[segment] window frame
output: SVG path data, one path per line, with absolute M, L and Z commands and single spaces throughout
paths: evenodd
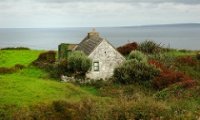
M 99 61 L 94 61 L 93 64 L 93 70 L 97 72 L 100 70 L 99 63 Z M 97 64 L 97 65 L 96 66 L 96 64 Z M 96 70 L 96 68 L 97 68 L 97 69 Z

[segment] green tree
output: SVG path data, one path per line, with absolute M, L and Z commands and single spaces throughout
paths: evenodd
M 85 75 L 88 70 L 90 69 L 92 64 L 91 63 L 91 59 L 88 58 L 83 52 L 79 51 L 75 51 L 71 53 L 70 53 L 68 57 L 68 67 L 69 71 L 75 73 L 75 75 Z

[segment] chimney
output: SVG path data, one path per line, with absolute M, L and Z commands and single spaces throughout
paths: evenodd
M 99 33 L 97 32 L 96 31 L 94 27 L 92 30 L 93 31 L 88 33 L 88 38 L 95 38 L 99 37 Z

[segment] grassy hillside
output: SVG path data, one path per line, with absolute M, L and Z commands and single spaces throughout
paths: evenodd
M 87 90 L 86 88 L 82 89 L 73 85 L 69 83 L 62 83 L 54 80 L 50 80 L 47 76 L 47 73 L 39 69 L 34 67 L 28 66 L 28 65 L 34 60 L 35 60 L 42 51 L 30 50 L 1 50 L 0 53 L 0 67 L 10 67 L 15 65 L 16 64 L 20 64 L 25 65 L 29 67 L 26 67 L 26 68 L 15 73 L 11 74 L 0 75 L 0 105 L 15 105 L 19 106 L 28 105 L 34 104 L 40 102 L 50 102 L 56 100 L 79 101 L 82 97 L 87 96 L 92 96 Z
M 28 66 L 27 65 L 31 62 L 36 59 L 41 52 L 42 52 L 44 51 L 32 50 L 1 50 L 0 53 L 0 67 L 11 67 L 15 65 L 16 64 L 20 64 Z
M 26 67 L 11 74 L 0 74 L 0 119 L 6 119 L 10 120 L 14 119 L 19 120 L 23 119 L 46 120 L 58 120 L 67 119 L 72 120 L 95 119 L 104 120 L 120 119 L 122 120 L 135 118 L 136 119 L 158 119 L 156 120 L 165 119 L 173 119 L 177 120 L 184 119 L 200 119 L 200 95 L 199 91 L 200 89 L 199 85 L 200 75 L 200 62 L 193 65 L 189 65 L 193 62 L 190 57 L 195 58 L 196 51 L 181 51 L 173 50 L 163 53 L 163 58 L 158 58 L 155 56 L 148 56 L 151 58 L 157 59 L 161 62 L 172 67 L 177 71 L 180 71 L 189 76 L 196 81 L 190 84 L 186 82 L 185 86 L 181 86 L 178 84 L 172 84 L 172 85 L 160 90 L 156 89 L 151 86 L 137 83 L 125 85 L 112 83 L 112 81 L 107 82 L 103 81 L 99 81 L 89 84 L 78 85 L 69 83 L 62 83 L 57 80 L 49 78 L 48 73 L 38 68 L 28 65 L 34 60 L 35 60 L 42 51 L 28 50 L 0 50 L 0 67 L 11 67 L 18 63 L 26 66 Z M 185 56 L 191 56 L 185 61 L 181 62 L 177 61 L 177 58 L 182 57 L 179 60 L 185 60 Z

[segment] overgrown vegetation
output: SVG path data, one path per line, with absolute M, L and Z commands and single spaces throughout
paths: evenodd
M 161 48 L 160 44 L 154 43 L 156 42 L 149 40 L 147 40 L 139 44 L 138 50 L 139 50 L 143 52 L 148 54 L 152 54 L 161 52 Z
M 12 50 L 12 52 L 8 50 L 0 50 L 0 67 L 11 68 L 17 64 L 18 70 L 8 74 L 0 74 L 0 119 L 17 120 L 25 119 L 34 120 L 60 120 L 64 119 L 75 120 L 108 120 L 147 119 L 163 120 L 173 119 L 177 120 L 184 119 L 200 119 L 200 82 L 200 62 L 197 57 L 195 51 L 181 50 L 174 50 L 168 49 L 167 51 L 161 52 L 158 56 L 157 52 L 151 53 L 144 52 L 139 50 L 133 51 L 126 55 L 128 59 L 127 61 L 115 70 L 114 78 L 110 78 L 108 81 L 98 80 L 92 80 L 89 82 L 84 84 L 80 84 L 63 83 L 56 81 L 58 77 L 50 78 L 49 74 L 53 73 L 57 75 L 68 74 L 69 68 L 69 60 L 64 60 L 56 62 L 55 54 L 50 57 L 44 57 L 44 51 L 23 50 L 23 51 Z M 47 70 L 28 65 L 38 58 L 40 56 L 37 62 L 40 61 L 45 64 L 51 64 L 51 69 Z M 74 73 L 78 73 L 83 69 L 79 67 Z M 79 61 L 79 66 L 83 63 Z M 41 58 L 40 52 L 43 54 Z
M 1 48 L 0 50 L 30 50 L 30 48 L 24 47 L 8 47 L 4 48 Z
M 91 67 L 92 64 L 91 61 L 83 52 L 79 51 L 75 51 L 71 53 L 70 53 L 67 59 L 68 61 L 68 67 L 69 71 L 74 73 L 76 77 L 77 76 L 85 76 L 86 72 L 88 72 L 88 71 Z
M 132 83 L 137 82 L 141 83 L 145 81 L 149 81 L 153 79 L 155 76 L 159 75 L 159 69 L 155 69 L 157 68 L 147 63 L 147 57 L 142 53 L 138 51 L 132 51 L 128 57 L 129 60 L 125 61 L 122 65 L 115 69 L 114 73 L 114 77 L 117 83 L 118 82 L 124 84 L 128 84 Z
M 13 67 L 8 68 L 6 67 L 0 67 L 0 74 L 8 74 L 15 73 L 15 72 L 24 68 L 25 68 L 25 66 L 20 64 L 17 64 Z
M 48 52 L 41 53 L 38 58 L 34 61 L 33 60 L 32 65 L 37 66 L 35 67 L 41 68 L 49 72 L 50 76 L 54 78 L 59 78 L 63 75 L 71 76 L 76 77 L 82 77 L 84 78 L 86 73 L 86 71 L 87 73 L 91 66 L 91 61 L 83 52 L 79 51 L 75 51 L 70 53 L 67 58 L 56 61 L 56 52 L 52 51 L 48 51 Z
M 131 42 L 133 43 L 129 43 L 125 45 L 118 47 L 117 49 L 121 54 L 125 56 L 129 54 L 130 52 L 137 49 L 138 48 L 138 44 L 135 42 Z

